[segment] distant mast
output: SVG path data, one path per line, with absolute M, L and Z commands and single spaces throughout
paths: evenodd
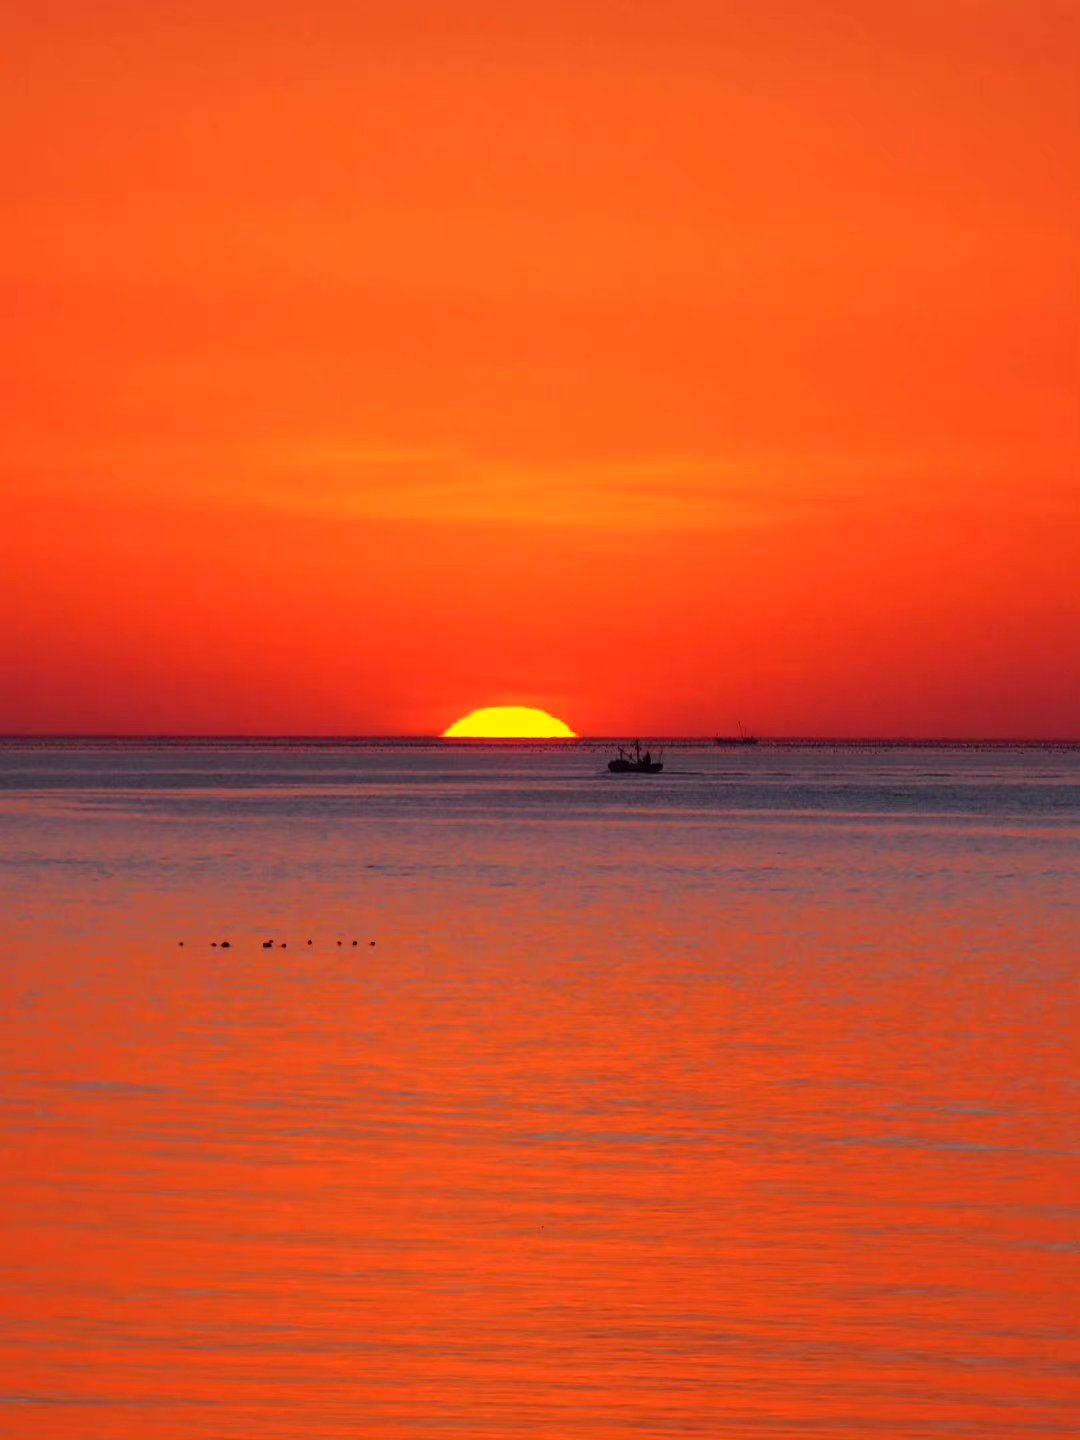
M 718 735 L 714 736 L 714 743 L 719 746 L 753 746 L 759 743 L 758 737 L 746 731 L 743 726 L 741 720 L 737 724 L 737 734 L 724 736 Z

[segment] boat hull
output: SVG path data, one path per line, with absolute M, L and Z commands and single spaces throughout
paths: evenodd
M 663 762 L 633 762 L 617 759 L 608 762 L 608 769 L 613 773 L 628 773 L 657 774 L 663 770 Z

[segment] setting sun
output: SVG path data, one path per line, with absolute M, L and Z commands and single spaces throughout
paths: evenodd
M 498 706 L 474 710 L 451 725 L 443 733 L 443 738 L 532 739 L 557 739 L 576 738 L 575 732 L 562 721 L 541 709 L 519 706 Z

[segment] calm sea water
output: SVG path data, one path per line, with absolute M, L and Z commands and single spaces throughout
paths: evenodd
M 662 777 L 609 777 L 596 747 L 19 743 L 0 744 L 0 1256 L 0 1434 L 23 1440 L 418 1440 L 602 1440 L 1076 1436 L 1080 1431 L 1080 751 L 1048 748 L 669 748 Z

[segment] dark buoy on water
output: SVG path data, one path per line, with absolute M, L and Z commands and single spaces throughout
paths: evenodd
M 262 948 L 267 949 L 273 948 L 274 940 L 264 940 L 262 943 Z
M 222 942 L 221 943 L 221 948 L 231 948 L 231 943 L 227 940 Z

